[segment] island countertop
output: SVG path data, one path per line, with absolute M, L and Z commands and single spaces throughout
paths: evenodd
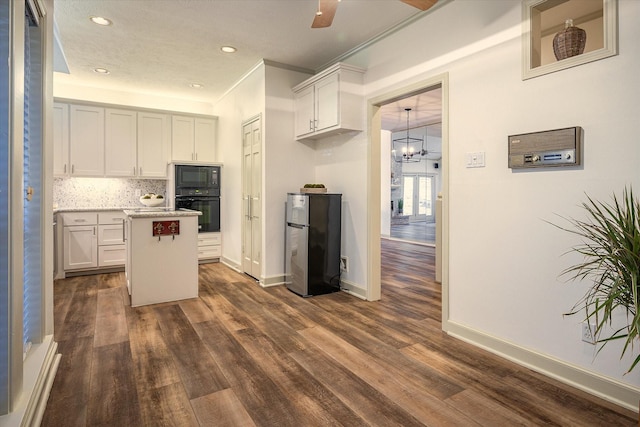
M 185 217 L 202 215 L 202 212 L 194 210 L 184 209 L 177 209 L 161 207 L 155 208 L 149 207 L 147 208 L 142 208 L 124 209 L 123 211 L 129 218 L 144 218 L 167 217 Z

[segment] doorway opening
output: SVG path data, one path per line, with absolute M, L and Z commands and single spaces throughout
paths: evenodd
M 448 74 L 443 74 L 414 84 L 394 90 L 369 100 L 368 116 L 370 133 L 368 180 L 370 184 L 368 239 L 369 259 L 368 268 L 369 286 L 367 290 L 367 299 L 373 301 L 381 298 L 381 238 L 395 239 L 391 234 L 391 221 L 393 216 L 409 225 L 416 224 L 433 224 L 439 238 L 434 240 L 436 264 L 436 277 L 442 285 L 442 329 L 447 331 L 448 309 L 448 137 Z M 393 139 L 393 114 L 395 110 L 396 131 L 403 132 L 406 139 L 420 139 L 415 134 L 424 135 L 425 152 L 421 152 L 422 159 L 406 167 L 398 174 L 391 166 L 397 163 L 398 149 L 394 154 Z M 427 121 L 417 113 L 414 126 L 410 118 L 406 120 L 407 108 L 427 111 Z M 423 163 L 423 170 L 412 170 L 419 163 Z M 437 196 L 441 196 L 440 209 L 436 208 Z M 392 196 L 392 191 L 396 191 L 398 195 Z M 399 122 L 404 117 L 404 126 Z M 397 215 L 401 207 L 402 215 Z M 432 98 L 426 103 L 425 98 Z M 437 128 L 437 139 L 434 134 Z
M 422 92 L 404 97 L 381 106 L 381 219 L 381 238 L 400 240 L 435 247 L 436 225 L 435 207 L 437 194 L 441 192 L 442 184 L 442 87 L 438 85 L 426 89 Z

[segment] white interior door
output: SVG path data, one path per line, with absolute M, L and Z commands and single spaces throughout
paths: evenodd
M 261 256 L 262 230 L 261 211 L 262 207 L 261 198 L 262 167 L 261 148 L 261 119 L 257 118 L 243 125 L 243 181 L 242 210 L 243 237 L 242 254 L 242 270 L 256 279 L 260 279 L 261 271 Z

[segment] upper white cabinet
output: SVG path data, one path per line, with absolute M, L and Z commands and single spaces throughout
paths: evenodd
M 77 176 L 96 177 L 116 177 L 162 179 L 167 179 L 167 164 L 173 161 L 215 162 L 215 152 L 216 118 L 184 115 L 172 115 L 168 112 L 131 109 L 104 104 L 84 104 L 80 103 L 55 102 L 53 110 L 54 176 L 61 177 Z
M 364 70 L 344 64 L 339 63 L 309 79 L 293 88 L 295 101 L 295 134 L 297 140 L 312 139 L 318 139 L 348 131 L 363 131 L 364 114 L 362 79 Z
M 152 178 L 166 178 L 171 140 L 169 115 L 147 112 L 138 112 L 129 110 L 107 109 L 105 122 L 106 148 L 105 154 L 106 162 L 106 176 Z
M 195 130 L 194 135 L 194 142 L 195 160 L 206 162 L 216 162 L 215 153 L 216 147 L 215 142 L 216 124 L 216 120 L 206 118 L 196 117 L 194 120 L 194 126 Z
M 105 175 L 113 177 L 131 177 L 136 175 L 137 171 L 136 150 L 137 128 L 137 113 L 134 111 L 106 108 L 105 113 L 105 143 L 108 148 L 105 152 Z
M 70 136 L 69 140 L 70 168 L 70 172 L 71 176 L 104 176 L 105 169 L 104 164 L 104 142 L 105 138 L 104 125 L 104 108 L 91 106 L 77 105 L 70 105 Z
M 61 103 L 54 103 L 53 110 L 53 145 L 54 149 L 53 156 L 53 172 L 54 176 L 65 176 L 69 174 L 69 105 Z
M 166 178 L 167 174 L 167 165 L 170 161 L 171 143 L 171 123 L 169 115 L 149 112 L 138 112 L 137 120 L 138 124 L 137 144 L 138 176 L 145 178 Z
M 171 158 L 173 162 L 182 161 L 215 162 L 215 119 L 173 115 L 172 118 L 172 153 Z

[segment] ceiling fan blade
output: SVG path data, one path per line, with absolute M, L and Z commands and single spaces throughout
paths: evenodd
M 437 0 L 401 0 L 402 2 L 417 8 L 423 11 L 424 11 L 430 8 L 436 3 L 437 3 Z
M 322 13 L 320 14 L 317 13 L 312 23 L 311 28 L 325 28 L 330 26 L 334 18 L 339 0 L 319 0 L 319 11 L 317 11 Z

